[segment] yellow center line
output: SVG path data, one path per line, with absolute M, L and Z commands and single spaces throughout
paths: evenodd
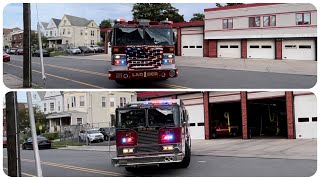
M 104 77 L 107 77 L 107 73 L 101 73 L 93 71 L 84 70 L 73 68 L 66 67 L 57 65 L 49 64 L 45 64 L 45 66 L 53 67 L 56 68 L 63 69 L 71 71 L 84 73 L 89 74 L 96 75 Z M 167 83 L 160 83 L 156 82 L 156 84 L 167 87 L 174 88 L 191 89 L 191 88 L 183 86 L 176 85 Z M 38 64 L 40 65 L 41 64 L 37 62 L 33 62 L 31 63 Z M 22 60 L 15 60 L 13 61 L 18 61 L 23 62 Z
M 82 167 L 70 165 L 55 163 L 43 161 L 41 161 L 41 165 L 45 165 L 50 166 L 61 168 L 67 169 L 80 171 L 84 172 L 88 172 L 90 173 L 106 175 L 115 176 L 125 176 L 125 175 L 120 173 L 108 171 L 100 170 L 89 168 Z M 36 160 L 26 159 L 21 159 L 21 161 L 26 162 L 34 163 L 35 161 Z M 3 157 L 6 158 L 8 157 Z
M 22 172 L 21 173 L 21 174 L 26 176 L 33 177 L 37 177 L 37 176 L 30 174 Z M 7 171 L 9 170 L 6 168 L 2 168 Z
M 70 81 L 80 84 L 96 88 L 102 89 L 105 87 L 102 87 L 91 84 L 86 83 L 79 81 L 67 78 L 55 75 L 47 73 L 45 73 L 46 75 L 61 79 L 68 81 Z M 7 64 L 7 65 L 17 67 L 22 69 L 24 67 L 20 66 L 11 64 Z M 42 72 L 35 70 L 31 70 L 34 72 L 42 74 L 40 73 Z

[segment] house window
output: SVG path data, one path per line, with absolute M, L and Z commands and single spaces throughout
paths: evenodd
M 93 24 L 92 22 L 92 26 L 93 28 Z
M 70 105 L 69 102 L 69 97 L 67 100 L 67 109 L 69 110 Z
M 62 110 L 61 109 L 61 105 L 59 100 L 58 102 L 58 111 Z
M 260 27 L 260 16 L 255 16 L 257 17 L 249 17 L 249 27 Z
M 76 97 L 72 97 L 71 107 L 76 107 Z
M 44 104 L 44 111 L 45 113 L 47 109 L 46 104 L 45 102 Z
M 84 124 L 82 122 L 82 118 L 77 118 L 77 125 L 79 125 Z
M 46 36 L 48 36 L 48 32 L 46 32 Z
M 54 103 L 50 103 L 50 111 L 53 112 L 54 110 Z
M 84 96 L 80 96 L 80 106 L 85 106 L 85 103 Z
M 115 126 L 115 115 L 113 114 L 110 115 L 111 119 L 111 126 Z
M 63 36 L 65 33 L 65 29 L 63 29 Z
M 102 107 L 105 108 L 106 106 L 106 97 L 102 97 Z
M 296 16 L 296 24 L 299 25 L 307 25 L 311 24 L 311 14 L 309 13 L 297 13 Z
M 71 34 L 70 29 L 68 29 L 68 34 Z
M 66 20 L 64 20 L 64 26 L 66 24 Z
M 81 37 L 83 34 L 83 30 L 81 30 L 80 33 Z
M 114 98 L 110 98 L 110 107 L 114 107 Z
M 50 31 L 50 36 L 52 36 L 52 31 Z
M 126 104 L 126 98 L 124 97 L 120 97 L 120 107 L 124 107 Z
M 274 15 L 270 15 L 272 16 L 263 16 L 263 26 L 266 27 L 272 26 L 276 26 L 276 16 Z
M 233 28 L 233 19 L 223 19 L 223 29 L 228 29 Z
M 91 40 L 91 45 L 94 45 L 94 40 Z

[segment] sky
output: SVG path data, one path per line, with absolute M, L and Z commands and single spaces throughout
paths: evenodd
M 76 4 L 66 3 L 67 4 L 57 3 L 40 3 L 36 4 L 32 3 L 31 6 L 31 13 L 32 29 L 36 30 L 37 18 L 41 22 L 49 22 L 50 18 L 54 18 L 61 19 L 65 13 L 66 14 L 85 18 L 89 20 L 93 19 L 98 24 L 105 19 L 112 18 L 110 19 L 124 18 L 127 20 L 132 20 L 132 12 L 131 12 L 133 4 L 127 3 L 110 3 L 102 4 L 97 3 L 87 4 L 80 3 Z M 3 13 L 3 18 L 4 28 L 11 28 L 16 27 L 23 28 L 22 9 L 22 4 L 14 3 L 7 5 L 4 9 Z M 179 9 L 179 14 L 184 15 L 185 21 L 189 21 L 192 17 L 193 13 L 203 13 L 204 8 L 210 8 L 215 7 L 215 3 L 199 3 L 195 4 L 191 3 L 172 3 L 172 6 Z

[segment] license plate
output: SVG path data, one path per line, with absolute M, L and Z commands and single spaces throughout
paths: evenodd
M 144 71 L 146 72 L 134 72 L 132 73 L 132 77 L 153 77 L 158 76 L 158 72 L 150 72 Z

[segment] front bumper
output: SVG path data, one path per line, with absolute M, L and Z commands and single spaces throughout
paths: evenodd
M 89 137 L 90 141 L 103 140 L 103 136 L 101 137 L 97 137 L 99 136 L 95 137 Z
M 166 154 L 147 156 L 140 157 L 134 156 L 120 157 L 112 158 L 112 164 L 117 167 L 121 167 L 122 166 L 126 167 L 131 166 L 135 166 L 154 165 L 168 163 L 177 163 L 182 161 L 184 156 L 183 153 L 180 153 L 176 154 Z
M 178 70 L 176 69 L 162 69 L 160 70 L 110 70 L 109 73 L 109 79 L 112 80 L 123 80 L 142 79 L 154 79 L 169 78 L 173 78 L 178 76 Z

